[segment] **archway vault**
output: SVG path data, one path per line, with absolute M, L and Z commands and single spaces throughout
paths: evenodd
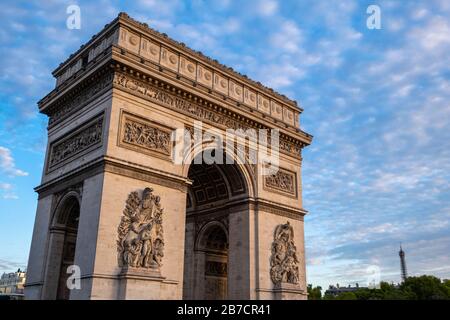
M 236 163 L 230 164 L 225 153 L 220 164 L 216 163 L 207 164 L 198 160 L 191 163 L 188 172 L 188 178 L 193 182 L 188 191 L 186 209 L 186 219 L 184 280 L 183 296 L 187 299 L 222 299 L 229 298 L 228 294 L 237 290 L 243 283 L 229 281 L 229 271 L 237 270 L 236 265 L 239 261 L 232 259 L 241 248 L 233 246 L 229 247 L 231 215 L 236 214 L 242 209 L 242 203 L 249 202 L 249 184 L 242 168 Z M 248 212 L 248 205 L 244 210 Z
M 244 195 L 249 198 L 253 198 L 257 196 L 256 189 L 256 165 L 250 163 L 244 159 L 240 159 L 236 153 L 226 151 L 222 150 L 223 159 L 218 163 L 207 164 L 202 160 L 204 152 L 213 152 L 214 148 L 206 146 L 202 146 L 199 152 L 193 153 L 185 159 L 192 159 L 183 163 L 182 174 L 189 179 L 206 187 L 206 183 L 209 178 L 218 183 L 219 192 L 216 194 L 223 199 L 232 198 L 238 195 L 242 196 Z M 198 204 L 208 199 L 203 198 L 199 195 L 198 199 L 195 194 L 188 194 L 192 197 L 191 200 L 199 200 Z M 193 189 L 201 187 L 197 185 Z M 204 195 L 208 195 L 205 191 Z M 197 150 L 192 148 L 192 151 Z

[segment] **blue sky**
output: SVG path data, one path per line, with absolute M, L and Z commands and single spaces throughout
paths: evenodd
M 2 1 L 0 19 L 0 273 L 26 266 L 37 200 L 33 187 L 39 185 L 46 143 L 46 117 L 37 113 L 36 102 L 55 86 L 50 72 L 121 11 L 125 11 L 135 18 L 267 85 L 297 100 L 305 110 L 301 117 L 301 126 L 314 136 L 313 144 L 305 150 L 303 169 L 304 206 L 310 213 L 305 220 L 308 282 L 325 286 L 334 283 L 345 285 L 356 282 L 365 284 L 368 266 L 379 266 L 382 280 L 398 282 L 400 278 L 398 252 L 399 243 L 403 242 L 410 274 L 431 274 L 450 279 L 450 2 L 445 0 L 427 1 L 277 1 L 273 0 L 247 1 L 152 1 Z M 66 29 L 66 7 L 77 3 L 81 9 L 81 30 Z M 368 4 L 377 4 L 381 10 L 381 30 L 369 30 L 366 26 Z

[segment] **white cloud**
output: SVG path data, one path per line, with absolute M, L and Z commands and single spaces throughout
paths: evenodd
M 2 198 L 6 200 L 16 200 L 20 198 L 15 194 L 9 193 L 7 193 L 3 195 Z
M 278 9 L 278 5 L 277 1 L 271 0 L 261 0 L 258 5 L 257 10 L 258 8 L 258 13 L 264 16 L 270 16 L 274 15 L 277 11 Z
M 424 27 L 415 29 L 413 35 L 413 39 L 417 41 L 421 46 L 428 50 L 434 50 L 440 47 L 444 46 L 448 46 L 450 43 L 450 23 L 448 19 L 438 16 L 432 18 L 430 22 Z
M 29 173 L 19 169 L 15 168 L 15 163 L 10 151 L 8 148 L 2 147 L 0 145 L 0 170 L 1 170 L 10 175 L 15 176 L 27 176 Z
M 0 190 L 2 190 L 7 191 L 12 189 L 12 185 L 8 183 L 0 183 Z
M 294 53 L 299 51 L 300 47 L 299 47 L 302 41 L 302 33 L 300 29 L 297 24 L 292 21 L 285 21 L 280 27 L 276 33 L 272 35 L 270 40 L 272 45 L 275 50 L 281 50 L 285 51 L 289 53 Z
M 423 8 L 418 8 L 414 10 L 413 11 L 411 15 L 411 16 L 413 20 L 420 20 L 426 17 L 429 13 L 429 12 L 427 9 Z
M 2 191 L 2 198 L 6 200 L 14 199 L 18 199 L 18 196 L 12 192 L 14 186 L 8 183 L 0 183 L 0 191 Z

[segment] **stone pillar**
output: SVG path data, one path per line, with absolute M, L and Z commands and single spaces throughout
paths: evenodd
M 46 255 L 48 243 L 49 231 L 49 225 L 51 217 L 51 213 L 52 195 L 40 198 L 38 200 L 36 219 L 34 225 L 33 235 L 30 250 L 25 289 L 25 298 L 28 300 L 42 299 L 42 290 L 43 290 L 46 262 Z
M 101 209 L 102 199 L 102 193 L 104 174 L 98 174 L 84 180 L 82 200 L 80 206 L 80 215 L 78 228 L 74 265 L 80 267 L 81 277 L 81 289 L 71 289 L 70 299 L 79 300 L 92 299 L 92 294 L 94 267 L 97 256 L 96 248 L 98 244 L 99 221 L 99 217 Z
M 44 279 L 44 283 L 42 295 L 42 299 L 49 300 L 55 300 L 57 296 L 57 292 L 59 281 L 61 269 L 62 256 L 64 243 L 65 232 L 62 230 L 52 230 L 50 233 L 49 244 L 45 276 Z
M 206 263 L 205 257 L 205 253 L 202 251 L 195 251 L 194 256 L 195 263 L 194 268 L 194 286 L 193 290 L 194 294 L 193 299 L 200 300 L 204 299 L 205 295 L 205 261 Z
M 195 270 L 195 265 L 196 261 L 195 259 L 196 255 L 194 251 L 195 233 L 195 222 L 186 223 L 185 244 L 185 264 L 183 282 L 183 299 L 193 299 L 195 286 L 194 285 L 194 281 L 196 275 Z
M 250 272 L 250 257 L 249 210 L 240 210 L 229 214 L 229 237 L 228 260 L 228 299 L 239 300 L 250 299 L 250 285 L 251 281 Z
M 92 275 L 92 284 L 91 299 L 181 299 L 183 290 L 184 247 L 185 237 L 185 220 L 186 190 L 182 188 L 182 182 L 169 184 L 152 176 L 130 170 L 111 167 L 105 173 L 101 198 L 101 202 L 95 251 L 95 257 Z M 119 265 L 118 236 L 118 229 L 126 207 L 129 195 L 133 192 L 137 192 L 142 198 L 142 191 L 148 187 L 153 189 L 152 195 L 160 197 L 160 205 L 163 210 L 162 217 L 162 225 L 164 237 L 164 248 L 159 273 L 153 272 L 152 268 L 123 266 Z

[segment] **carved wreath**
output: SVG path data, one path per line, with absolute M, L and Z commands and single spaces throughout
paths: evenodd
M 299 276 L 298 260 L 296 250 L 294 243 L 294 234 L 292 226 L 288 223 L 278 225 L 275 229 L 274 236 L 274 240 L 272 244 L 272 252 L 270 264 L 271 267 L 270 272 L 271 278 L 274 284 L 278 285 L 283 282 L 285 283 L 298 284 Z
M 118 228 L 118 236 L 117 245 L 119 266 L 125 267 L 150 268 L 159 270 L 162 265 L 161 261 L 163 256 L 164 246 L 162 219 L 163 210 L 160 204 L 160 197 L 153 195 L 153 188 L 145 188 L 142 193 L 142 199 L 137 191 L 132 192 L 129 194 L 120 224 Z

